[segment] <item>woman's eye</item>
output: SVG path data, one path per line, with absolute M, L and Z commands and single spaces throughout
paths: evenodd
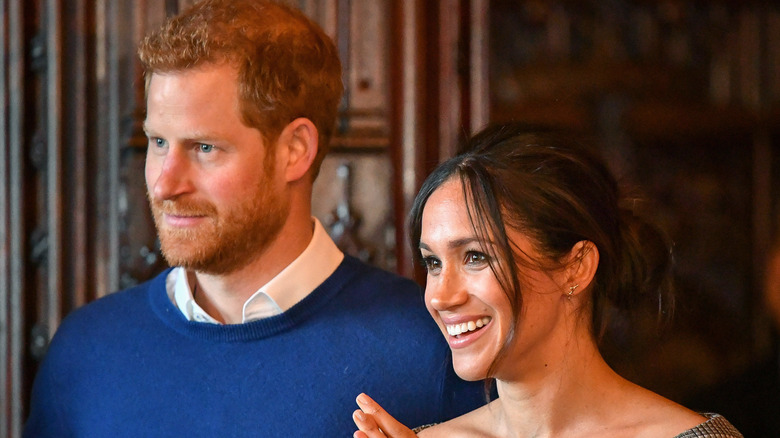
M 210 144 L 200 144 L 199 147 L 200 151 L 206 153 L 212 152 L 214 146 Z
M 487 257 L 484 253 L 473 251 L 469 251 L 466 255 L 465 263 L 473 265 L 480 265 L 487 262 Z
M 441 261 L 434 257 L 429 256 L 423 258 L 423 263 L 428 272 L 434 272 L 440 269 L 441 265 Z
M 152 140 L 157 147 L 164 147 L 165 145 L 165 140 L 164 140 L 161 138 L 153 138 Z

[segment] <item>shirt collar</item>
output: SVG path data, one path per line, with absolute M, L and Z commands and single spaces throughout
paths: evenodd
M 246 301 L 243 312 L 245 322 L 255 311 L 255 299 L 265 294 L 281 309 L 278 313 L 284 312 L 303 299 L 315 289 L 333 273 L 344 258 L 344 254 L 338 248 L 317 219 L 313 217 L 314 229 L 312 240 L 304 251 L 291 263 Z
M 252 295 L 243 306 L 243 323 L 281 314 L 306 297 L 332 274 L 343 260 L 344 256 L 322 226 L 318 219 L 312 217 L 314 229 L 312 239 L 304 251 L 289 265 Z M 185 268 L 177 267 L 168 275 L 167 286 L 169 297 L 188 320 L 220 324 L 217 320 L 210 316 L 195 302 Z
M 170 296 L 171 286 L 173 290 L 173 301 L 186 318 L 191 321 L 204 322 L 219 324 L 217 320 L 212 317 L 201 308 L 194 299 L 191 287 L 189 285 L 187 271 L 183 268 L 177 267 L 168 276 L 167 286 Z M 173 284 L 171 285 L 171 279 L 173 280 Z

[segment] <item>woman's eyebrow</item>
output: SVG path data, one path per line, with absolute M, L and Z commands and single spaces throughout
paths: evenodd
M 468 237 L 457 239 L 452 240 L 447 243 L 448 248 L 453 249 L 462 247 L 471 244 L 475 242 L 481 245 L 493 245 L 493 241 L 486 241 L 474 236 L 470 236 L 472 237 Z M 425 243 L 421 241 L 419 244 L 419 249 L 423 249 L 431 251 L 430 247 Z

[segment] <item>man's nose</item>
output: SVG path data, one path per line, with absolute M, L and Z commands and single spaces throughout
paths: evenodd
M 164 156 L 147 158 L 147 181 L 149 185 L 149 191 L 155 199 L 162 200 L 172 199 L 192 191 L 193 187 L 191 178 L 192 166 L 185 151 L 181 148 L 171 147 Z

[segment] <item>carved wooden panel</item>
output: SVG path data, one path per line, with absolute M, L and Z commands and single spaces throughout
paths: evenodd
M 337 45 L 342 62 L 344 73 L 345 94 L 342 103 L 338 132 L 333 142 L 335 148 L 374 148 L 387 146 L 389 133 L 388 122 L 389 113 L 388 62 L 389 23 L 386 18 L 390 7 L 388 0 L 286 0 L 287 4 L 298 8 L 320 24 Z

